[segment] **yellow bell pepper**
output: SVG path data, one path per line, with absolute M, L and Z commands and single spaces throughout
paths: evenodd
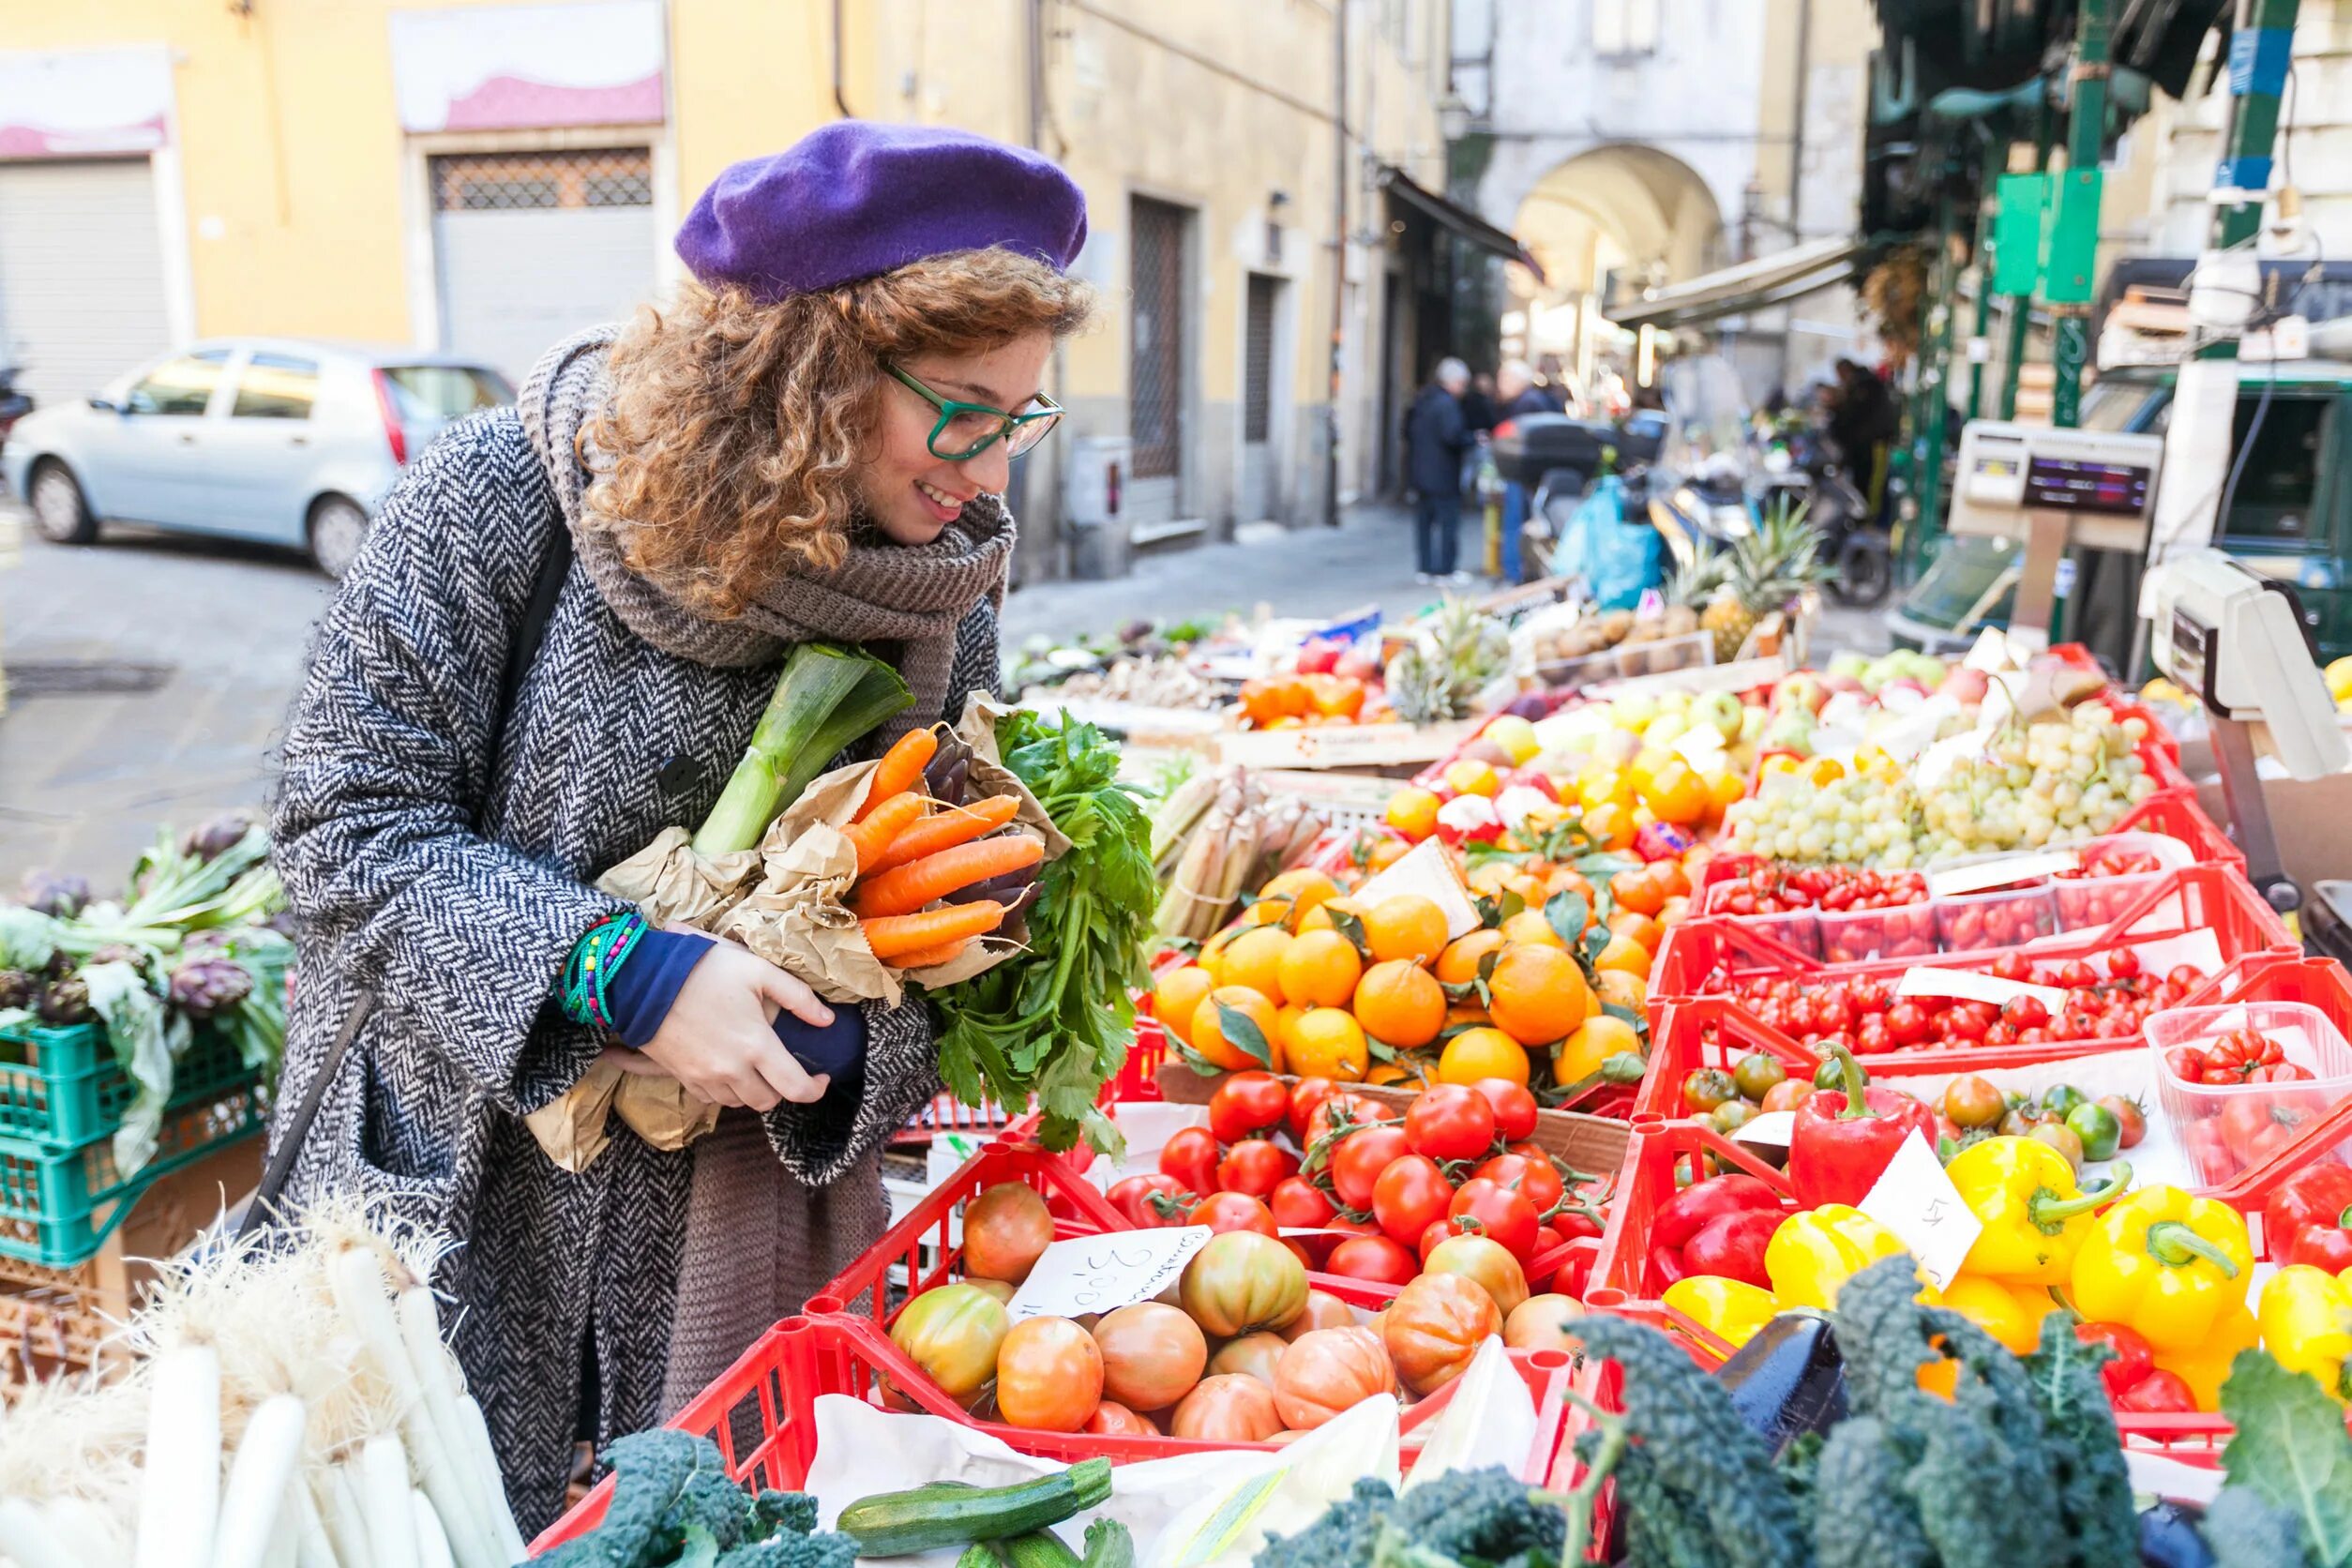
M 2154 1351 L 2153 1365 L 2179 1377 L 2190 1388 L 2200 1411 L 2218 1412 L 2220 1389 L 2229 1375 L 2232 1362 L 2241 1350 L 2255 1347 L 2260 1336 L 2254 1314 L 2240 1302 L 2223 1318 L 2206 1342 L 2192 1349 Z
M 2043 1286 L 2066 1284 L 2071 1278 L 2074 1256 L 2094 1224 L 2093 1209 L 2118 1197 L 2129 1184 L 2130 1168 L 2120 1164 L 2107 1183 L 2087 1193 L 2078 1190 L 2073 1165 L 2052 1145 L 2023 1137 L 1995 1137 L 1960 1151 L 1944 1169 L 1983 1228 L 1962 1265 L 1968 1274 Z
M 1784 1306 L 1833 1307 L 1838 1291 L 1848 1278 L 1874 1261 L 1907 1250 L 1891 1230 L 1849 1205 L 1831 1204 L 1795 1214 L 1781 1224 L 1768 1244 L 1764 1264 L 1775 1296 Z
M 1783 1309 L 1775 1296 L 1744 1281 L 1711 1275 L 1694 1275 L 1678 1281 L 1665 1289 L 1661 1298 L 1666 1306 L 1704 1327 L 1736 1349 L 1745 1343 Z
M 2348 1378 L 2347 1360 L 2352 1358 L 2352 1269 L 2336 1275 L 2312 1265 L 2295 1264 L 2281 1268 L 2263 1287 L 2257 1311 L 2260 1334 L 2269 1351 L 2286 1369 L 2312 1375 L 2340 1404 L 2352 1395 L 2352 1378 Z
M 2242 1305 L 2246 1274 L 2254 1267 L 2250 1241 L 2242 1216 L 2226 1204 L 2162 1184 L 2127 1196 L 2100 1215 L 2075 1256 L 2071 1290 L 2075 1308 L 2087 1321 L 2119 1323 L 2134 1329 L 2158 1349 L 2193 1350 L 2205 1343 L 2232 1306 Z
M 1970 1320 L 2008 1349 L 2021 1356 L 2033 1352 L 2039 1346 L 2043 1319 L 2058 1306 L 2046 1287 L 1964 1273 L 1940 1290 L 1940 1304 Z

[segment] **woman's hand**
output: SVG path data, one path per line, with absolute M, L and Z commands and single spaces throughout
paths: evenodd
M 781 1009 L 818 1028 L 832 1022 L 833 1011 L 805 984 L 735 942 L 715 938 L 712 948 L 694 966 L 660 1027 L 640 1052 L 618 1052 L 624 1071 L 667 1074 L 701 1100 L 722 1107 L 742 1107 L 764 1113 L 782 1101 L 809 1105 L 823 1098 L 830 1078 L 807 1074 L 777 1039 L 771 1023 Z

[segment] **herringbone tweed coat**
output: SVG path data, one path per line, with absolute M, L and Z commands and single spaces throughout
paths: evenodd
M 589 926 L 624 907 L 586 884 L 669 822 L 698 823 L 716 799 L 781 667 L 709 668 L 662 653 L 622 626 L 575 563 L 502 737 L 492 744 L 505 651 L 562 516 L 514 410 L 470 417 L 437 439 L 401 479 L 319 627 L 310 671 L 291 720 L 275 825 L 276 859 L 301 931 L 279 1106 L 298 1104 L 359 989 L 373 988 L 380 1003 L 330 1086 L 287 1192 L 296 1201 L 337 1191 L 387 1199 L 462 1243 L 434 1280 L 457 1304 L 456 1351 L 485 1409 L 519 1521 L 534 1532 L 560 1511 L 587 1366 L 593 1364 L 600 1442 L 654 1423 L 670 1342 L 693 1153 L 657 1153 L 615 1121 L 611 1144 L 584 1174 L 567 1174 L 544 1156 L 519 1117 L 558 1096 L 594 1060 L 599 1038 L 564 1019 L 550 993 L 573 943 Z M 809 1185 L 805 1296 L 879 1234 L 885 1217 L 875 1152 L 938 1084 L 930 1024 L 920 1003 L 867 1011 L 868 1056 L 861 1090 L 768 1115 L 768 1137 L 790 1175 Z M 998 677 L 996 617 L 984 600 L 963 624 L 946 717 Z

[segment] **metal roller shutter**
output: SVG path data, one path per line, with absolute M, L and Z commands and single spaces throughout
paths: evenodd
M 44 406 L 83 398 L 172 345 L 152 171 L 146 159 L 0 163 L 0 360 L 23 365 L 20 385 Z

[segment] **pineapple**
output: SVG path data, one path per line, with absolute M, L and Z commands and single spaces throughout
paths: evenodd
M 1766 515 L 1753 535 L 1738 542 L 1729 553 L 1728 577 L 1702 610 L 1699 625 L 1713 635 L 1717 663 L 1733 660 L 1759 620 L 1829 576 L 1832 567 L 1817 557 L 1821 533 L 1805 520 L 1803 508 L 1782 506 Z
M 1384 676 L 1387 699 L 1399 716 L 1411 723 L 1425 724 L 1467 716 L 1479 692 L 1510 667 L 1509 635 L 1499 622 L 1479 612 L 1466 600 L 1450 597 L 1426 626 L 1417 630 L 1410 645 L 1390 661 Z

